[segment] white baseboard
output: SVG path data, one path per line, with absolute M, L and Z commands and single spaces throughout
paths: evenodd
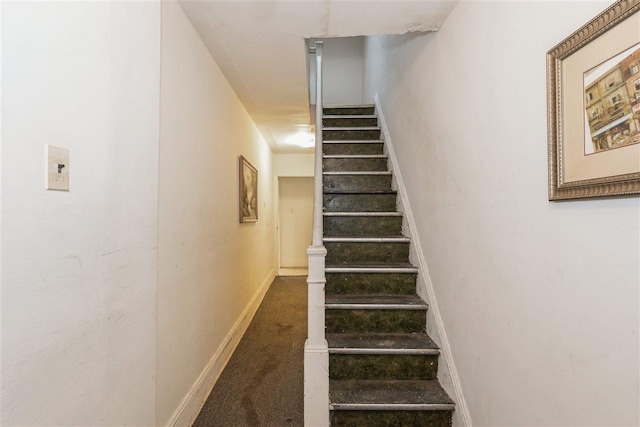
M 461 421 L 461 426 L 472 427 L 472 422 L 450 346 L 438 306 L 434 288 L 418 235 L 416 225 L 400 169 L 391 138 L 388 131 L 379 99 L 376 93 L 374 100 L 379 121 L 384 137 L 385 144 L 397 186 L 397 190 L 404 213 L 411 243 L 414 247 L 419 271 L 418 280 L 423 284 L 429 309 L 433 317 L 440 343 L 441 355 L 445 362 L 445 368 L 452 384 L 452 393 L 456 404 L 455 417 Z
M 278 275 L 281 276 L 307 276 L 308 274 L 308 268 L 306 267 L 285 267 L 283 268 L 279 268 L 278 271 Z
M 274 268 L 260 286 L 258 290 L 219 347 L 194 383 L 189 391 L 168 421 L 167 426 L 176 427 L 188 427 L 192 425 L 219 377 L 247 329 L 271 284 L 276 277 Z

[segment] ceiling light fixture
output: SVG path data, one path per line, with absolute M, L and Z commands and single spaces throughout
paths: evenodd
M 300 131 L 288 137 L 287 142 L 293 145 L 296 145 L 302 148 L 312 148 L 315 144 L 315 140 L 314 136 L 311 132 L 307 131 Z

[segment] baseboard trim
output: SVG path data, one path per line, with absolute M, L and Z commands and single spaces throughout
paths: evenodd
M 219 377 L 247 329 L 276 275 L 276 269 L 274 268 L 260 286 L 256 293 L 210 360 L 178 407 L 167 422 L 167 426 L 174 427 L 188 427 L 192 425 Z
M 379 123 L 382 130 L 392 168 L 397 186 L 397 190 L 404 212 L 410 237 L 415 249 L 419 272 L 418 280 L 423 282 L 426 293 L 430 311 L 433 315 L 440 340 L 441 355 L 444 359 L 447 370 L 452 383 L 455 403 L 455 412 L 460 415 L 460 419 L 465 427 L 472 427 L 472 422 L 451 349 L 442 318 L 439 310 L 434 288 L 418 235 L 415 221 L 409 201 L 405 186 L 393 145 L 384 117 L 378 95 L 374 95 L 375 109 L 379 118 Z
M 307 276 L 308 274 L 308 267 L 282 267 L 278 269 L 278 276 Z

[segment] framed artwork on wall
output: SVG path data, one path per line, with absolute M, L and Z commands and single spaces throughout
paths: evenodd
M 243 156 L 239 156 L 239 219 L 240 223 L 255 222 L 258 220 L 258 173 L 256 168 L 252 165 Z
M 559 200 L 640 194 L 640 0 L 619 0 L 564 40 L 547 53 L 548 156 L 549 178 L 549 200 Z

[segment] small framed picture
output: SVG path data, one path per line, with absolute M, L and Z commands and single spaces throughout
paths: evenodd
M 575 32 L 547 53 L 548 147 L 549 173 L 549 200 L 620 196 L 640 194 L 640 30 L 640 0 L 619 0 Z
M 240 223 L 255 222 L 258 220 L 258 173 L 256 168 L 252 165 L 243 156 L 239 156 L 239 219 Z

